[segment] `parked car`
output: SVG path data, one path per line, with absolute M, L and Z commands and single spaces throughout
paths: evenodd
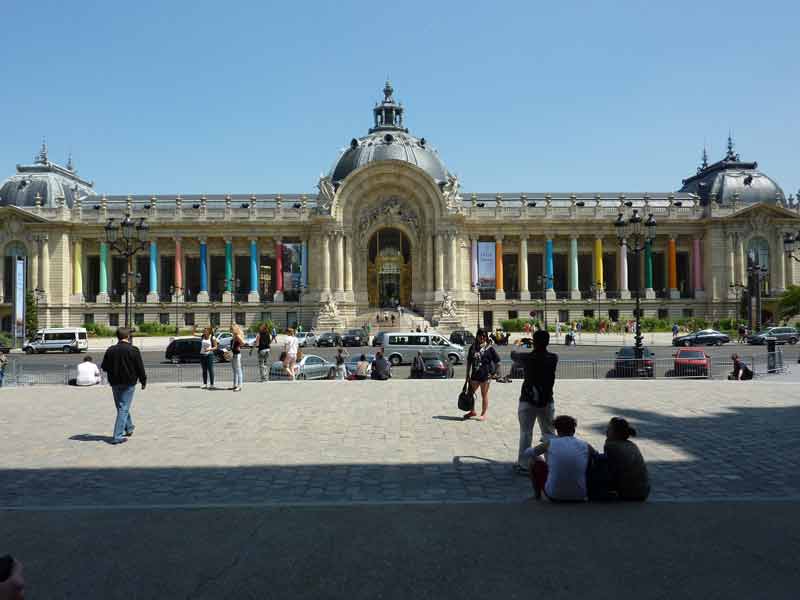
M 342 344 L 344 346 L 350 346 L 359 347 L 366 344 L 368 340 L 368 337 L 366 333 L 363 329 L 351 329 L 341 336 Z
M 673 355 L 674 359 L 674 368 L 671 375 L 681 377 L 689 377 L 693 376 L 708 377 L 710 370 L 710 358 L 701 347 L 682 347 Z
M 200 362 L 201 358 L 201 338 L 192 336 L 175 337 L 168 345 L 165 352 L 165 359 L 170 362 L 175 363 L 191 363 Z M 219 347 L 214 354 L 216 362 L 225 362 L 223 349 Z
M 779 327 L 769 327 L 752 335 L 748 336 L 747 340 L 748 344 L 758 345 L 762 345 L 766 343 L 768 337 L 774 337 L 777 344 L 796 344 L 800 338 L 800 334 L 794 327 L 783 326 Z
M 475 337 L 469 330 L 463 329 L 459 329 L 452 331 L 449 337 L 449 342 L 463 346 L 467 346 L 471 345 L 474 341 Z
M 245 335 L 244 343 L 244 347 L 247 348 L 253 348 L 255 345 L 255 343 L 257 335 L 253 333 L 249 333 Z
M 306 347 L 309 345 L 313 346 L 316 345 L 317 337 L 315 333 L 311 332 L 299 332 L 294 335 L 298 340 L 299 347 Z
M 232 333 L 228 331 L 216 331 L 213 335 L 217 340 L 220 347 L 229 347 L 232 341 L 233 337 Z
M 386 340 L 386 336 L 387 336 L 386 332 L 380 332 L 373 336 L 372 347 L 379 347 L 384 345 Z
M 730 342 L 729 336 L 713 329 L 704 329 L 686 335 L 675 337 L 672 342 L 674 346 L 718 346 Z
M 632 346 L 626 346 L 621 348 L 615 353 L 615 357 L 613 373 L 613 377 L 654 377 L 654 353 L 646 347 L 642 347 L 642 359 L 636 359 L 636 348 Z
M 348 377 L 350 376 L 354 376 L 356 372 L 356 366 L 360 359 L 361 354 L 354 354 L 347 358 L 345 365 L 347 372 Z M 372 363 L 375 358 L 375 354 L 367 354 L 365 355 L 367 363 L 369 364 L 367 372 L 369 376 L 371 373 L 371 367 Z
M 342 345 L 342 339 L 340 335 L 336 333 L 332 332 L 326 332 L 319 336 L 316 341 L 316 347 L 337 347 Z
M 87 330 L 82 327 L 73 327 L 71 328 L 48 328 L 37 330 L 33 337 L 23 344 L 23 350 L 26 354 L 43 353 L 50 351 L 57 351 L 67 353 L 76 353 L 88 350 L 88 337 Z
M 452 364 L 446 357 L 436 356 L 423 356 L 424 368 L 424 373 L 412 373 L 412 378 L 417 378 L 424 379 L 428 378 L 447 379 L 454 377 L 454 368 Z
M 332 363 L 316 355 L 304 355 L 297 365 L 298 369 L 296 379 L 301 380 L 324 379 L 332 379 L 335 375 L 335 365 Z M 287 380 L 288 376 L 286 373 L 282 362 L 276 361 L 271 366 L 269 376 L 269 380 Z

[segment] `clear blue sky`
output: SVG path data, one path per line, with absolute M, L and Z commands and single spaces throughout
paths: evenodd
M 340 148 L 370 127 L 372 109 L 388 73 L 406 110 L 406 123 L 414 134 L 426 137 L 439 151 L 449 169 L 460 176 L 465 191 L 492 192 L 545 191 L 670 191 L 695 172 L 705 140 L 712 160 L 721 158 L 729 128 L 743 159 L 754 160 L 790 194 L 799 188 L 800 4 L 796 1 L 658 2 L 399 2 L 110 2 L 5 0 L 1 6 L 0 178 L 13 174 L 16 163 L 30 163 L 45 135 L 52 159 L 62 163 L 71 149 L 80 175 L 95 180 L 99 193 L 263 193 L 312 192 L 320 172 L 328 171 Z

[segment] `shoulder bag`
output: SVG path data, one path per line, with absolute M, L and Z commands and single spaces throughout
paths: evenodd
M 470 389 L 469 382 L 466 381 L 458 398 L 458 406 L 459 410 L 470 412 L 474 409 L 474 393 Z

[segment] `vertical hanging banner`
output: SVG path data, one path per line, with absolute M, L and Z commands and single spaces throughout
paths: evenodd
M 284 242 L 282 246 L 283 250 L 283 258 L 282 265 L 284 290 L 287 291 L 300 289 L 302 281 L 302 243 L 290 243 Z
M 496 279 L 495 242 L 478 242 L 478 283 L 481 288 L 492 289 L 496 288 Z
M 19 338 L 24 340 L 25 332 L 25 258 L 18 256 L 15 261 L 14 290 L 14 309 L 15 337 Z

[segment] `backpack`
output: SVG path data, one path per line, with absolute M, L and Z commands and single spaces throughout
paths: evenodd
M 615 495 L 611 492 L 612 480 L 609 460 L 606 455 L 595 452 L 590 452 L 586 475 L 587 493 L 589 501 L 606 501 L 614 499 Z

